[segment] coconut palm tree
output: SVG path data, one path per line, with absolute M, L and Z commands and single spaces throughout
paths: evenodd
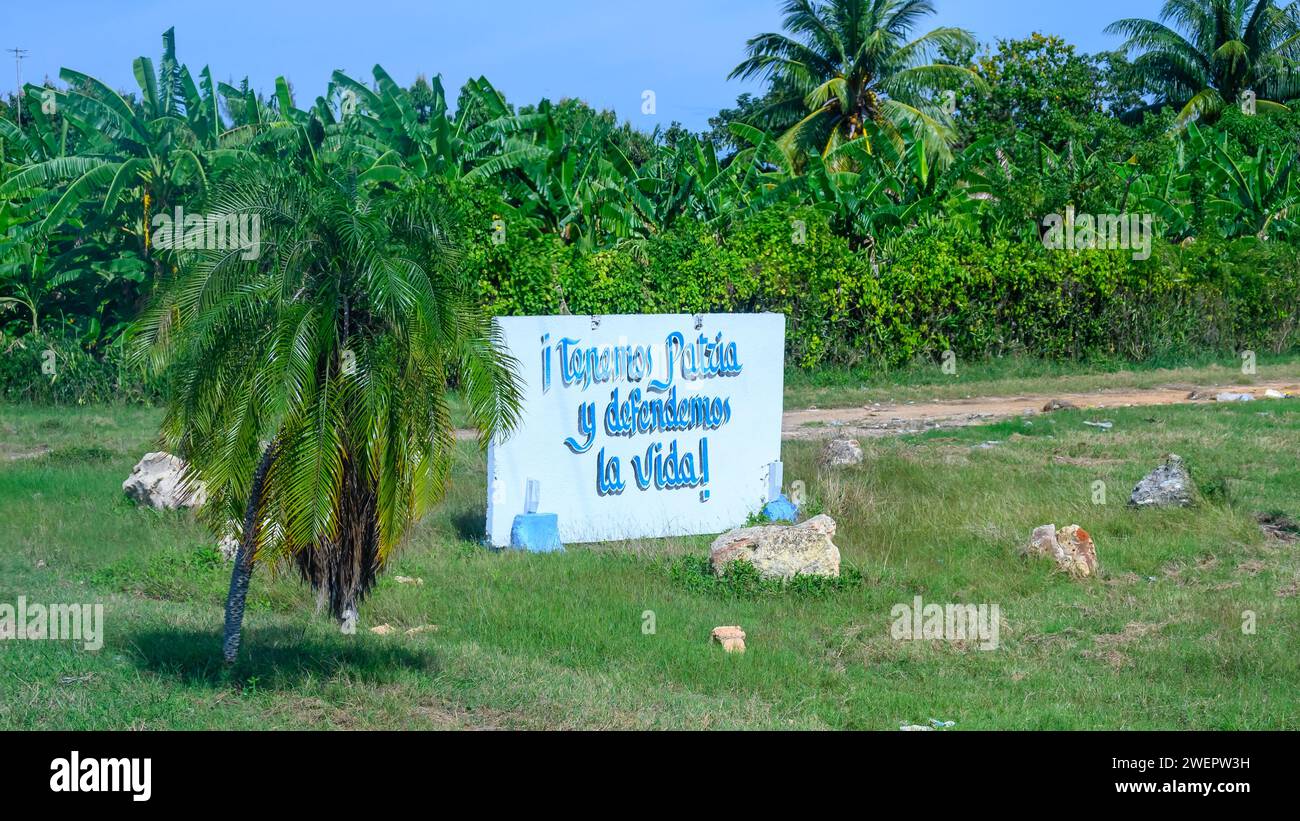
M 448 483 L 455 439 L 447 398 L 452 381 L 458 382 L 484 440 L 515 425 L 519 393 L 514 361 L 499 349 L 499 334 L 476 306 L 441 227 L 439 189 L 410 174 L 393 184 L 358 171 L 346 149 L 325 165 L 316 146 L 304 145 L 297 157 L 240 166 L 219 186 L 208 211 L 215 218 L 259 219 L 259 248 L 183 252 L 177 275 L 164 283 L 159 298 L 142 316 L 133 334 L 133 350 L 148 364 L 169 370 L 175 387 L 163 424 L 162 439 L 190 462 L 189 480 L 207 486 L 203 516 L 214 529 L 235 523 L 241 537 L 227 603 L 224 651 L 228 663 L 237 657 L 245 596 L 255 562 L 291 561 L 348 632 L 356 627 L 357 607 L 412 524 L 439 499 Z
M 1297 78 L 1295 59 L 1300 52 L 1300 8 L 1294 2 L 1280 8 L 1274 0 L 1167 0 L 1157 21 L 1139 18 L 1122 19 L 1108 26 L 1106 32 L 1128 36 L 1124 49 L 1141 51 L 1132 65 L 1157 97 L 1156 104 L 1180 107 L 1179 122 L 1196 118 L 1212 120 L 1227 106 L 1237 105 L 1246 91 L 1255 93 L 1259 109 L 1283 110 L 1281 102 L 1295 97 L 1300 88 Z
M 936 97 L 939 89 L 966 82 L 979 87 L 982 82 L 968 67 L 931 62 L 939 51 L 973 50 L 975 43 L 969 31 L 943 26 L 910 40 L 912 30 L 922 18 L 935 13 L 931 0 L 786 0 L 782 33 L 763 33 L 747 41 L 748 57 L 731 72 L 730 78 L 769 80 L 775 101 L 767 108 L 768 119 L 794 121 L 780 140 L 803 151 L 814 150 L 826 157 L 842 144 L 861 138 L 891 140 L 902 151 L 902 126 L 909 125 L 938 161 L 947 162 L 957 137 L 950 118 Z

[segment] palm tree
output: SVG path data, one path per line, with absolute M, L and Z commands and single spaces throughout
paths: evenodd
M 1245 91 L 1255 92 L 1259 109 L 1285 110 L 1281 102 L 1295 96 L 1298 88 L 1294 61 L 1300 41 L 1300 19 L 1295 2 L 1280 9 L 1273 0 L 1167 0 L 1157 21 L 1138 18 L 1122 19 L 1110 25 L 1105 31 L 1128 36 L 1124 49 L 1142 51 L 1132 65 L 1157 96 L 1156 104 L 1180 107 L 1179 121 L 1184 123 L 1193 118 L 1214 119 L 1227 106 L 1237 105 Z
M 441 191 L 410 174 L 394 185 L 357 172 L 346 146 L 329 165 L 305 147 L 298 159 L 251 163 L 232 170 L 210 204 L 213 217 L 260 218 L 260 248 L 256 254 L 210 249 L 180 257 L 178 274 L 163 284 L 158 301 L 141 317 L 132 337 L 136 354 L 157 368 L 169 368 L 175 388 L 163 424 L 162 439 L 190 462 L 189 480 L 205 482 L 208 498 L 201 515 L 215 529 L 243 522 L 227 605 L 224 651 L 228 663 L 237 657 L 245 596 L 254 563 L 290 559 L 347 631 L 355 627 L 358 605 L 412 524 L 440 498 L 448 482 L 455 439 L 447 398 L 453 380 L 459 384 L 484 440 L 515 425 L 519 392 L 514 361 L 499 348 L 499 333 L 477 308 L 440 227 Z
M 878 132 L 901 149 L 903 126 L 910 126 L 938 160 L 948 162 L 957 137 L 950 118 L 934 97 L 941 88 L 967 82 L 979 87 L 982 82 L 968 67 L 930 62 L 940 50 L 974 50 L 974 37 L 965 30 L 942 26 L 912 40 L 908 37 L 920 19 L 935 12 L 931 0 L 786 0 L 783 27 L 787 33 L 763 33 L 747 41 L 748 57 L 731 72 L 730 78 L 763 78 L 770 82 L 775 100 L 768 108 L 767 117 L 795 122 L 780 139 L 803 152 L 814 149 L 825 157 L 846 142 L 865 137 L 868 147 Z

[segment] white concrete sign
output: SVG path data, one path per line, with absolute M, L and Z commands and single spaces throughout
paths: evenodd
M 779 492 L 785 318 L 778 314 L 707 314 L 521 317 L 497 318 L 509 350 L 519 362 L 524 390 L 520 425 L 506 440 L 491 442 L 488 457 L 487 537 L 493 546 L 508 546 L 514 517 L 527 512 L 556 513 L 565 544 L 720 532 L 739 525 Z

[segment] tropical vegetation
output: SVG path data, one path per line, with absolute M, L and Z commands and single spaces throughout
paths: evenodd
M 250 173 L 281 179 L 306 167 L 335 188 L 394 205 L 415 198 L 437 214 L 438 253 L 466 288 L 465 299 L 484 313 L 775 310 L 788 314 L 791 365 L 900 364 L 953 352 L 969 358 L 1020 352 L 1049 357 L 1122 356 L 1294 347 L 1296 295 L 1297 118 L 1292 83 L 1298 43 L 1296 6 L 1264 0 L 1169 0 L 1159 20 L 1121 20 L 1111 28 L 1129 38 L 1121 51 L 1087 56 L 1055 35 L 977 45 L 967 31 L 924 26 L 934 9 L 930 0 L 787 0 L 783 31 L 755 35 L 732 76 L 764 81 L 761 94 L 744 94 L 698 134 L 677 125 L 648 132 L 573 98 L 514 103 L 482 76 L 463 85 L 452 101 L 437 75 L 404 86 L 377 65 L 369 78 L 335 72 L 324 95 L 302 102 L 282 77 L 270 91 L 216 81 L 210 67 L 193 71 L 179 60 L 174 32 L 164 33 L 161 59 L 134 61 L 137 88 L 127 94 L 72 68 L 0 106 L 0 328 L 5 355 L 0 388 L 7 398 L 81 402 L 117 397 L 159 399 L 176 386 L 166 369 L 145 374 L 123 349 L 131 323 L 183 285 L 203 256 L 155 241 L 160 215 L 215 214 Z M 1043 245 L 1045 218 L 1066 213 L 1151 215 L 1153 248 L 1140 260 L 1126 247 L 1055 251 Z
M 161 61 L 138 57 L 130 94 L 69 67 L 49 86 L 28 85 L 0 111 L 0 384 L 5 399 L 85 403 L 117 398 L 163 401 L 162 440 L 205 488 L 204 524 L 239 538 L 226 606 L 225 660 L 235 660 L 255 561 L 295 567 L 345 629 L 421 516 L 444 497 L 457 457 L 451 398 L 484 440 L 513 426 L 519 406 L 514 363 L 499 347 L 491 316 L 521 313 L 779 311 L 787 316 L 790 364 L 893 367 L 953 354 L 972 359 L 1024 353 L 1057 361 L 1249 350 L 1286 355 L 1300 336 L 1300 207 L 1294 77 L 1300 11 L 1265 0 L 1169 0 L 1159 21 L 1121 20 L 1112 29 L 1130 38 L 1122 52 L 1086 56 L 1058 37 L 1039 35 L 978 48 L 970 32 L 942 27 L 921 33 L 931 0 L 786 0 L 783 32 L 756 35 L 731 76 L 767 83 L 761 96 L 744 95 L 698 135 L 677 124 L 647 133 L 574 99 L 513 104 L 484 76 L 465 83 L 452 106 L 439 76 L 402 85 L 377 64 L 367 79 L 335 71 L 323 96 L 302 102 L 282 77 L 269 94 L 180 63 L 174 31 L 164 32 Z

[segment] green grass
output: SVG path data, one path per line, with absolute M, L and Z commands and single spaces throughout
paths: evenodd
M 0 640 L 0 728 L 894 728 L 932 718 L 957 720 L 956 730 L 1003 728 L 1300 728 L 1300 596 L 1278 595 L 1300 580 L 1300 545 L 1267 539 L 1254 522 L 1255 512 L 1280 510 L 1300 519 L 1300 400 L 1108 410 L 1109 433 L 1082 425 L 1093 414 L 1070 412 L 905 438 L 868 440 L 864 466 L 826 475 L 816 470 L 816 442 L 786 443 L 786 482 L 805 481 L 813 506 L 836 517 L 847 582 L 789 589 L 714 583 L 698 574 L 708 537 L 572 547 L 562 555 L 492 553 L 482 549 L 483 459 L 463 442 L 456 485 L 442 510 L 425 521 L 362 611 L 362 633 L 343 637 L 294 576 L 260 569 L 253 579 L 242 660 L 230 677 L 219 662 L 219 633 L 229 570 L 190 515 L 139 510 L 122 498 L 120 484 L 152 439 L 158 411 L 116 408 L 50 409 L 0 406 L 0 434 L 6 454 L 46 453 L 0 462 L 0 602 L 103 602 L 106 643 L 97 653 L 70 642 Z M 928 602 L 998 603 L 1003 617 L 1000 649 L 890 639 L 890 608 L 919 594 Z M 1102 578 L 1077 583 L 1016 555 L 1032 527 L 1079 523 L 1092 533 L 1101 557 Z M 1124 507 L 1132 485 L 1170 450 L 1185 456 L 1206 497 L 1192 510 L 1136 512 Z M 726 655 L 708 640 L 713 626 L 738 623 L 749 633 L 745 655 Z M 1240 630 L 1245 610 L 1258 614 L 1255 635 Z M 1091 503 L 1096 480 L 1106 482 L 1107 505 Z M 398 632 L 380 637 L 365 629 L 386 622 Z M 393 574 L 420 577 L 424 585 L 398 585 Z M 643 633 L 646 610 L 654 613 L 655 633 Z M 438 628 L 408 637 L 404 630 L 424 625 Z
M 822 368 L 809 371 L 788 367 L 785 379 L 785 409 L 853 407 L 875 402 L 937 401 L 986 396 L 1008 396 L 1099 391 L 1105 389 L 1138 389 L 1174 385 L 1204 386 L 1254 383 L 1279 380 L 1300 381 L 1300 355 L 1275 356 L 1261 353 L 1256 358 L 1256 374 L 1243 375 L 1241 360 L 1227 357 L 1172 361 L 1156 360 L 1140 364 L 1098 361 L 1089 363 L 1056 362 L 1028 357 L 1011 357 L 969 362 L 956 361 L 955 374 L 945 373 L 938 362 L 918 362 L 904 368 L 882 371 L 872 368 Z

